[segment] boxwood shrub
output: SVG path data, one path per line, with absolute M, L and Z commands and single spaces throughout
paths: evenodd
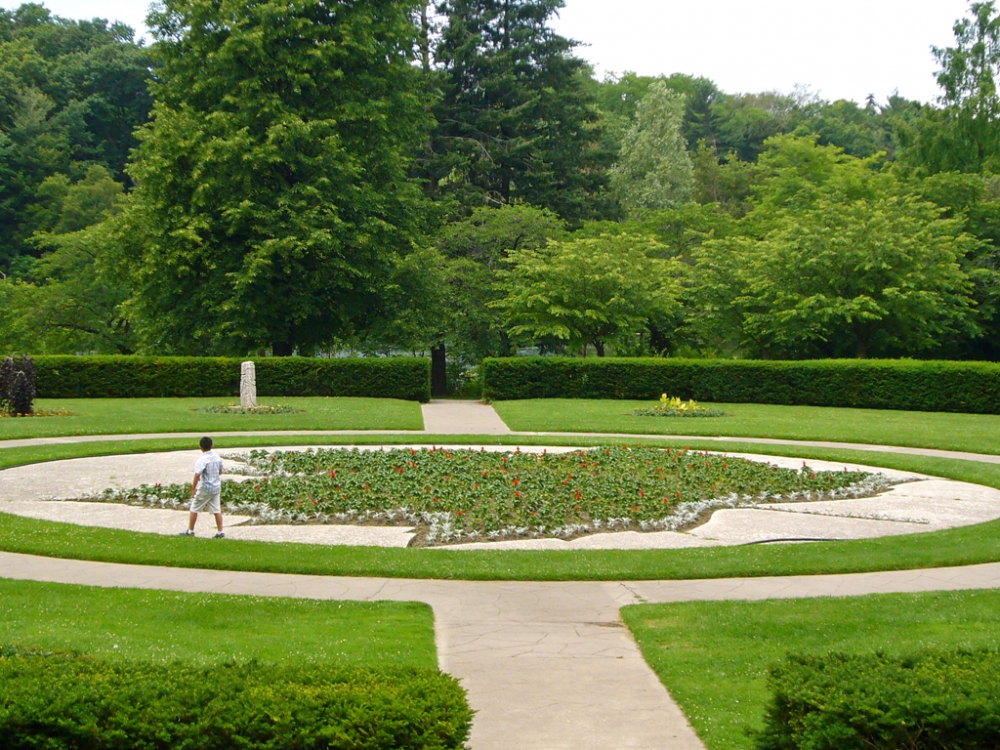
M 16 654 L 12 655 L 0 657 L 0 744 L 7 750 L 45 749 L 50 750 L 169 750 L 184 748 L 191 750 L 278 750 L 282 748 L 373 750 L 440 750 L 465 747 L 473 715 L 456 680 L 437 671 L 414 668 L 369 669 L 312 664 L 290 667 L 231 663 L 209 667 L 93 659 L 79 656 Z
M 852 655 L 798 656 L 773 669 L 769 678 L 774 697 L 766 713 L 764 730 L 756 736 L 756 750 L 996 750 L 1000 744 L 1000 652 L 989 651 L 928 652 L 905 658 L 876 655 Z
M 976 413 L 1000 413 L 1000 363 L 900 360 L 824 360 L 800 361 L 701 360 L 638 358 L 583 359 L 579 358 L 525 357 L 484 360 L 482 367 L 485 397 L 494 401 L 532 398 L 657 399 L 662 393 L 707 402 L 777 404 Z
M 240 358 L 223 358 L 110 356 L 37 356 L 35 360 L 38 373 L 37 388 L 39 398 L 218 397 L 239 396 Z M 315 396 L 346 396 L 394 398 L 427 402 L 430 398 L 430 360 L 423 357 L 332 359 L 290 357 L 286 358 L 255 358 L 258 395 L 264 397 Z

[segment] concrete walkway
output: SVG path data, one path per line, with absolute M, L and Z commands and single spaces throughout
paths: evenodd
M 492 435 L 508 435 L 512 432 L 501 419 L 492 406 L 479 401 L 443 400 L 421 405 L 425 432 L 429 434 Z
M 99 586 L 320 599 L 379 601 L 422 601 L 433 607 L 440 667 L 459 678 L 476 713 L 471 742 L 472 750 L 700 750 L 703 746 L 671 697 L 645 663 L 618 613 L 627 604 L 700 600 L 788 598 L 879 593 L 1000 588 L 1000 564 L 929 570 L 803 577 L 613 583 L 589 582 L 542 583 L 441 581 L 322 577 L 163 568 L 62 560 L 0 552 L 0 577 Z

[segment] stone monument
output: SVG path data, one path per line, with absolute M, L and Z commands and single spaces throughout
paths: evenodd
M 255 367 L 253 361 L 246 361 L 241 364 L 240 393 L 241 407 L 245 409 L 253 409 L 257 408 L 257 397 Z

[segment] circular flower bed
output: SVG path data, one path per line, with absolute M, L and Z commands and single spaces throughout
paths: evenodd
M 570 538 L 606 530 L 677 530 L 696 524 L 712 510 L 781 501 L 788 502 L 870 496 L 888 488 L 885 476 L 858 472 L 815 472 L 806 465 L 796 471 L 733 457 L 674 449 L 608 447 L 564 453 L 494 452 L 466 450 L 424 449 L 367 450 L 347 449 L 268 453 L 257 450 L 243 456 L 245 480 L 224 482 L 223 505 L 227 513 L 250 515 L 263 523 L 364 523 L 414 526 L 421 545 L 538 537 Z M 155 507 L 186 507 L 190 491 L 186 485 L 144 486 L 136 490 L 107 490 L 99 499 Z

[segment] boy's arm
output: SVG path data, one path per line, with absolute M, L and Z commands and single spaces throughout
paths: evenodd
M 192 496 L 196 493 L 197 488 L 200 478 L 200 474 L 195 473 L 191 487 Z

